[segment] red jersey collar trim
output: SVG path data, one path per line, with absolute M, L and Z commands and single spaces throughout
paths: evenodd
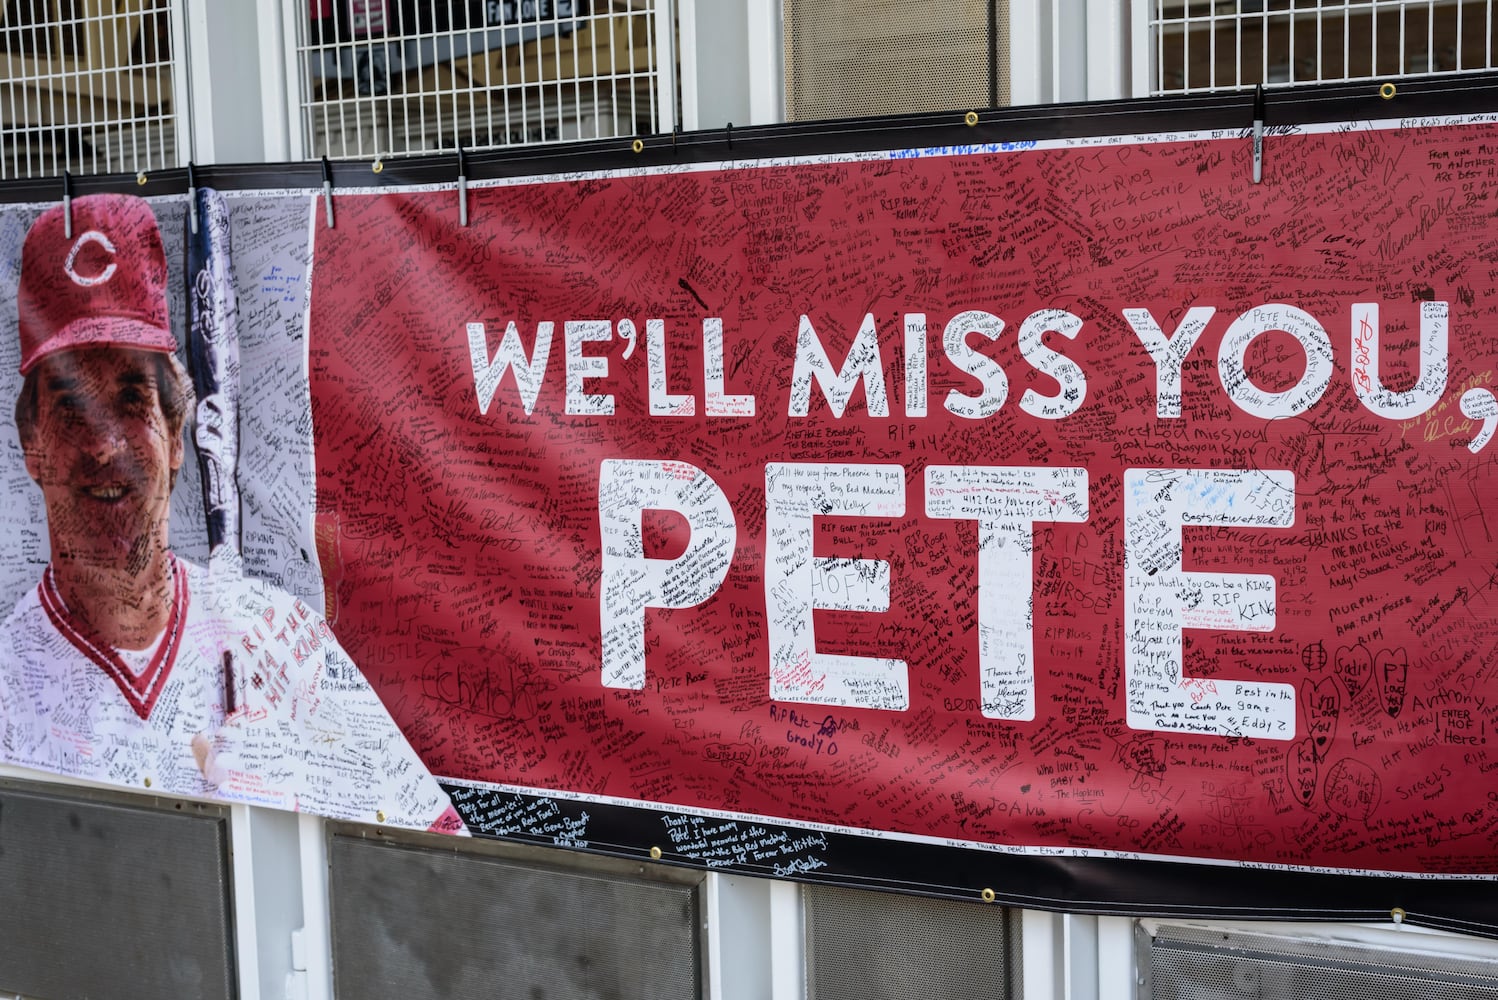
M 132 672 L 113 648 L 90 633 L 83 624 L 73 618 L 56 587 L 52 566 L 48 566 L 38 587 L 40 602 L 53 625 L 80 653 L 103 670 L 115 683 L 130 706 L 140 719 L 147 720 L 163 689 L 177 657 L 189 602 L 186 571 L 169 552 L 173 581 L 172 600 L 166 627 L 146 668 L 138 676 Z

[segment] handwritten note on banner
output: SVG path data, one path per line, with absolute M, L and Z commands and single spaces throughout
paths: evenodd
M 315 226 L 310 329 L 319 537 L 331 621 L 433 773 L 468 781 L 966 843 L 1401 873 L 1494 874 L 1498 847 L 1498 410 L 1498 197 L 1489 175 L 1498 127 L 1466 126 L 1311 131 L 1276 138 L 1265 183 L 1253 186 L 1241 137 L 791 162 L 513 182 L 471 192 L 472 225 L 458 228 L 450 192 L 341 196 L 336 230 Z M 714 836 L 706 821 L 666 832 L 686 843 Z

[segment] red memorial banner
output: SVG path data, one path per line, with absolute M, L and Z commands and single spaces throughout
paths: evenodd
M 1498 126 L 1297 129 L 1270 138 L 1263 184 L 1252 184 L 1248 140 L 1239 134 L 935 149 L 515 180 L 471 190 L 471 225 L 460 228 L 451 190 L 338 195 L 336 228 L 314 225 L 310 336 L 319 541 L 331 625 L 431 771 L 452 781 L 1021 851 L 1182 858 L 1370 872 L 1493 875 L 1498 838 L 1498 509 L 1494 509 L 1498 254 L 1493 177 Z

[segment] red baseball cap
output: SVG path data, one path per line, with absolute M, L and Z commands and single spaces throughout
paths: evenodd
M 31 227 L 24 241 L 18 303 L 21 356 L 20 371 L 24 376 L 42 358 L 61 351 L 95 345 L 118 346 L 165 353 L 176 352 L 177 344 L 170 327 L 166 294 L 167 266 L 157 222 L 149 206 L 139 197 L 115 194 L 81 196 L 71 201 L 73 238 L 65 236 L 63 205 L 56 205 L 44 212 Z

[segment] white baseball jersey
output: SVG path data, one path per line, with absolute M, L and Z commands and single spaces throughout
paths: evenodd
M 0 632 L 0 756 L 6 763 L 160 793 L 210 797 L 307 812 L 333 818 L 463 833 L 445 793 L 419 760 L 366 680 L 334 638 L 324 619 L 300 600 L 258 580 L 216 575 L 173 556 L 174 594 L 169 623 L 153 647 L 138 653 L 118 651 L 92 640 L 64 605 L 48 569 L 39 585 L 21 599 Z

